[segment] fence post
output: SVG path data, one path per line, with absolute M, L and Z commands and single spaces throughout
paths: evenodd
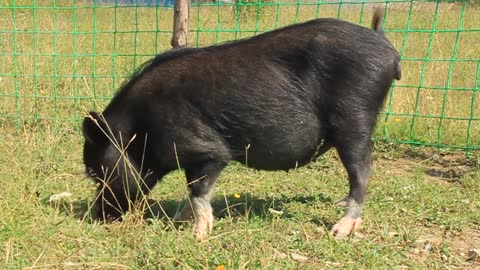
M 174 48 L 186 47 L 188 43 L 188 33 L 189 11 L 190 6 L 189 1 L 191 0 L 174 0 L 174 15 L 173 36 L 171 42 L 171 46 Z

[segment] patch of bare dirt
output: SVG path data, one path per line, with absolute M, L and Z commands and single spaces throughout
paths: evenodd
M 403 151 L 402 155 L 387 159 L 380 158 L 374 162 L 375 164 L 381 167 L 383 172 L 388 175 L 410 175 L 419 170 L 424 171 L 426 180 L 435 181 L 440 180 L 445 183 L 460 183 L 461 178 L 475 171 L 478 167 L 477 161 L 473 159 L 468 159 L 464 153 L 460 152 L 441 152 L 430 149 L 417 149 L 413 150 L 409 149 Z
M 454 232 L 437 228 L 418 228 L 414 234 L 418 235 L 413 251 L 407 255 L 413 259 L 422 261 L 428 256 L 432 256 L 444 262 L 453 262 L 457 265 L 461 265 L 462 269 L 480 269 L 480 258 L 471 256 L 480 249 L 480 226 L 475 228 L 466 228 L 461 232 Z
M 463 185 L 461 179 L 467 175 L 474 172 L 479 169 L 479 159 L 470 159 L 462 152 L 452 152 L 446 153 L 426 148 L 428 149 L 404 149 L 396 153 L 394 157 L 380 154 L 380 157 L 374 161 L 376 167 L 381 168 L 382 174 L 393 176 L 397 176 L 401 175 L 406 176 L 413 175 L 423 172 L 426 181 L 434 181 L 441 184 L 458 184 Z M 445 263 L 445 265 L 455 265 L 459 267 L 458 269 L 473 269 L 480 270 L 480 254 L 478 254 L 480 249 L 480 223 L 465 228 L 461 231 L 446 230 L 436 227 L 417 227 L 413 234 L 417 236 L 412 251 L 408 255 L 412 260 L 423 261 L 432 256 L 437 260 Z

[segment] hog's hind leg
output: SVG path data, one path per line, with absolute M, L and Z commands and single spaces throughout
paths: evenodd
M 347 196 L 337 204 L 347 207 L 345 213 L 339 222 L 332 227 L 331 231 L 335 236 L 342 237 L 346 236 L 359 227 L 361 223 L 361 218 L 364 200 L 368 185 L 371 169 L 371 131 L 365 130 L 365 126 L 355 130 L 353 126 L 348 133 L 342 133 L 348 135 L 337 138 L 336 147 L 341 160 L 347 171 L 349 180 L 349 192 Z

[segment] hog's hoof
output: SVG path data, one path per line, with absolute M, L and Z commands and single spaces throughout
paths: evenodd
M 361 224 L 361 219 L 360 217 L 356 218 L 347 217 L 343 217 L 339 222 L 332 227 L 331 232 L 335 237 L 340 238 L 346 237 L 355 230 L 359 228 Z
M 211 231 L 212 231 L 214 218 L 212 214 L 208 214 L 210 215 L 206 215 L 198 217 L 195 222 L 194 229 L 194 237 L 198 240 L 204 240 Z

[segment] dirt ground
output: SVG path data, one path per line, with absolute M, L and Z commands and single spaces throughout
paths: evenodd
M 380 167 L 387 176 L 402 175 L 415 175 L 415 170 L 424 172 L 424 176 L 427 181 L 432 181 L 444 185 L 463 185 L 461 179 L 469 174 L 474 174 L 478 169 L 480 160 L 478 156 L 469 158 L 463 152 L 453 153 L 441 153 L 435 152 L 431 149 L 424 149 L 414 150 L 409 149 L 404 151 L 403 156 L 389 157 L 385 157 L 380 158 L 375 161 L 376 167 Z M 412 253 L 407 255 L 412 259 L 417 260 L 425 260 L 425 256 L 434 256 L 443 261 L 447 260 L 447 257 L 439 252 L 438 247 L 442 246 L 449 246 L 449 254 L 453 254 L 460 260 L 465 259 L 462 265 L 462 269 L 480 269 L 480 219 L 475 224 L 458 232 L 443 229 L 436 227 L 420 227 L 416 228 L 415 234 L 419 236 L 415 243 L 415 248 Z M 396 166 L 391 166 L 393 160 Z

